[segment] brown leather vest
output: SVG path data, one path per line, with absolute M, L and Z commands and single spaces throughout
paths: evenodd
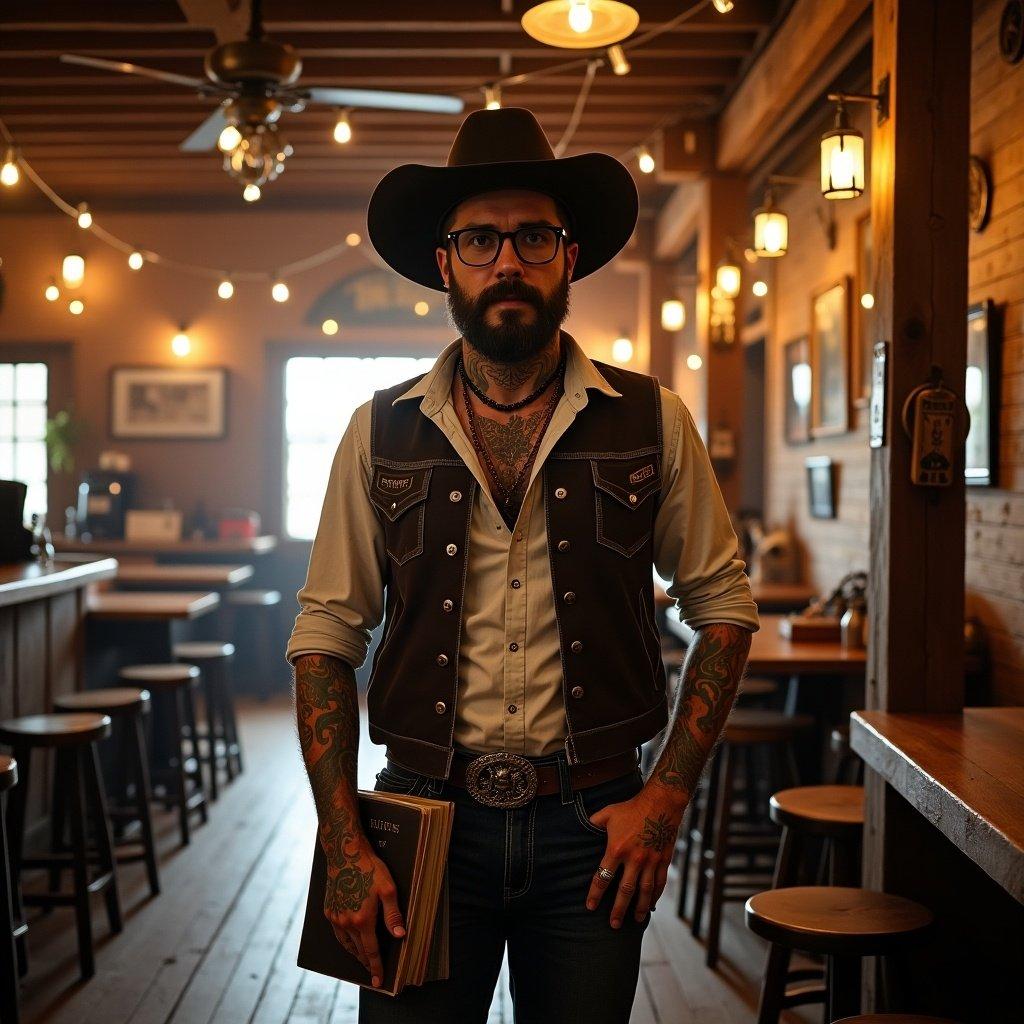
M 553 594 L 560 645 L 567 730 L 566 751 L 570 763 L 593 761 L 630 749 L 655 735 L 667 722 L 666 679 L 654 615 L 652 542 L 657 496 L 660 490 L 663 442 L 659 384 L 657 378 L 594 361 L 621 398 L 590 390 L 587 402 L 547 456 L 541 471 Z M 387 555 L 385 631 L 374 655 L 367 696 L 370 738 L 387 746 L 389 756 L 418 772 L 447 779 L 452 761 L 463 601 L 472 513 L 478 482 L 439 427 L 421 412 L 418 399 L 391 404 L 420 377 L 375 393 L 372 408 L 370 497 L 384 528 Z

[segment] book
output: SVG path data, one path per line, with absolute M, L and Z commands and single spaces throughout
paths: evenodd
M 390 934 L 383 920 L 383 908 L 379 904 L 376 929 L 383 971 L 380 987 L 373 988 L 368 969 L 339 942 L 323 909 L 328 864 L 319 839 L 315 834 L 308 895 L 296 962 L 299 967 L 391 995 L 398 995 L 406 985 L 416 985 L 449 977 L 447 856 L 454 813 L 454 802 L 421 797 L 360 790 L 358 796 L 361 825 L 374 850 L 391 872 L 407 935 L 398 939 Z

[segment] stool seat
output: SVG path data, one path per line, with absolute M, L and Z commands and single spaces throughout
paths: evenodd
M 17 784 L 18 778 L 17 762 L 14 758 L 4 755 L 0 755 L 0 792 L 7 791 Z
M 84 712 L 72 714 L 44 714 L 25 716 L 0 722 L 0 741 L 13 746 L 62 746 L 82 744 L 109 737 L 111 730 L 111 719 L 105 714 Z
M 814 785 L 781 790 L 770 797 L 770 816 L 777 824 L 793 827 L 810 834 L 839 835 L 857 833 L 864 825 L 864 790 L 863 786 L 843 785 Z
M 854 956 L 881 955 L 916 938 L 933 923 L 933 916 L 927 908 L 911 900 L 899 896 L 851 887 L 811 886 L 773 889 L 749 897 L 745 906 L 746 924 L 753 932 L 773 943 L 817 953 Z
M 119 670 L 120 679 L 155 684 L 179 684 L 197 680 L 200 676 L 200 670 L 197 666 L 188 664 L 162 663 L 158 664 L 141 664 L 125 666 Z
M 958 1024 L 955 1021 L 945 1018 L 913 1014 L 895 1013 L 884 1013 L 880 1014 L 870 1014 L 847 1017 L 837 1020 L 834 1024 Z
M 247 589 L 229 591 L 226 595 L 227 603 L 235 605 L 260 606 L 277 605 L 281 600 L 281 595 L 279 591 L 265 589 L 251 588 Z
M 186 661 L 194 660 L 199 661 L 231 657 L 235 652 L 235 644 L 228 642 L 206 641 L 185 641 L 173 644 L 172 652 L 175 659 Z
M 765 678 L 755 677 L 742 679 L 739 685 L 738 696 L 753 697 L 768 696 L 776 693 L 778 689 L 778 685 L 774 680 Z
M 813 724 L 813 718 L 807 714 L 788 715 L 780 711 L 756 708 L 736 708 L 730 715 L 724 728 L 724 741 L 733 744 L 752 744 L 770 742 L 779 742 L 791 739 L 804 729 L 810 728 Z
M 54 708 L 63 711 L 90 711 L 112 715 L 130 715 L 148 711 L 150 703 L 149 690 L 127 687 L 122 688 L 107 688 L 84 691 L 63 695 L 54 699 Z

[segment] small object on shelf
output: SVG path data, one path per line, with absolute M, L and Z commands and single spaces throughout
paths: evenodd
M 854 597 L 840 620 L 841 632 L 841 642 L 844 649 L 864 649 L 866 645 L 865 634 L 866 627 L 865 600 L 860 597 Z
M 125 517 L 125 539 L 130 541 L 163 542 L 175 542 L 180 540 L 182 535 L 182 511 L 172 509 L 162 509 L 160 510 L 129 510 Z
M 836 643 L 841 641 L 841 627 L 839 618 L 830 616 L 816 616 L 800 614 L 792 614 L 779 619 L 779 635 L 793 642 L 821 642 Z
M 256 511 L 236 508 L 230 508 L 224 510 L 219 520 L 218 529 L 218 536 L 220 540 L 251 539 L 259 536 L 261 525 L 261 517 Z

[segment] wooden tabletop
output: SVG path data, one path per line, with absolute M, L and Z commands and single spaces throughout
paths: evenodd
M 103 591 L 89 594 L 88 613 L 91 618 L 111 620 L 147 620 L 194 619 L 211 611 L 219 605 L 220 597 L 216 592 L 112 591 Z
M 34 562 L 0 564 L 0 607 L 26 602 L 87 586 L 92 583 L 114 577 L 118 568 L 118 562 L 111 558 L 99 558 L 88 560 L 55 558 L 50 566 L 44 567 Z
M 962 714 L 857 711 L 851 715 L 851 745 L 858 754 L 957 847 L 1019 902 L 1024 901 L 1024 707 L 965 708 Z
M 120 562 L 117 577 L 118 582 L 156 586 L 172 586 L 182 589 L 212 587 L 234 588 L 254 576 L 254 566 L 247 564 L 170 564 L 130 562 Z
M 779 623 L 785 616 L 778 614 L 763 614 L 759 616 L 760 630 L 753 634 L 746 670 L 752 674 L 792 675 L 809 673 L 859 675 L 863 673 L 866 660 L 866 649 L 845 649 L 839 642 L 794 642 L 779 635 Z M 688 644 L 692 638 L 694 631 L 670 614 L 666 617 L 669 628 Z
M 166 555 L 214 555 L 259 556 L 273 551 L 278 543 L 275 535 L 264 535 L 253 538 L 242 538 L 222 540 L 137 541 L 121 540 L 94 540 L 86 542 L 78 538 L 69 539 L 58 533 L 52 538 L 56 551 L 85 552 L 99 552 L 116 555 L 143 554 Z

